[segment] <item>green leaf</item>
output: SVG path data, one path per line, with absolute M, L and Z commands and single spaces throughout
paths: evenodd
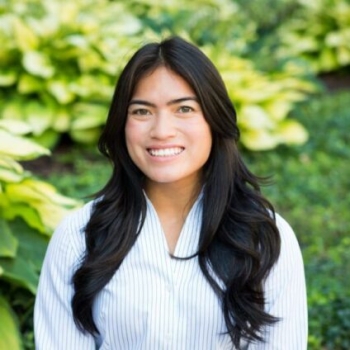
M 11 258 L 15 257 L 17 252 L 18 242 L 17 240 L 12 233 L 12 231 L 5 220 L 1 218 L 0 219 L 0 256 L 3 257 L 11 257 Z
M 308 138 L 308 134 L 306 130 L 301 124 L 294 120 L 284 120 L 283 122 L 279 124 L 278 129 L 278 134 L 281 138 L 281 142 L 282 141 L 287 144 L 302 144 L 306 142 Z
M 18 182 L 22 180 L 24 176 L 25 173 L 21 165 L 10 157 L 0 155 L 0 181 L 9 182 Z
M 15 314 L 11 308 L 7 300 L 0 296 L 0 349 L 22 350 L 20 333 L 18 327 L 18 323 Z
M 3 269 L 3 273 L 2 278 L 10 282 L 23 287 L 35 294 L 39 278 L 39 274 L 49 239 L 49 237 L 41 235 L 37 230 L 30 228 L 22 219 L 17 219 L 8 223 L 9 226 L 19 243 L 16 257 L 14 259 L 6 258 L 0 258 L 0 265 Z
M 13 119 L 4 119 L 0 120 L 0 128 L 4 129 L 15 135 L 24 135 L 29 133 L 32 131 L 32 127 L 27 123 L 21 120 Z
M 51 125 L 54 130 L 61 133 L 66 132 L 69 130 L 71 116 L 69 112 L 69 107 L 65 108 L 60 108 L 60 109 L 56 111 L 54 120 L 52 125 Z
M 53 149 L 58 142 L 60 137 L 59 133 L 51 129 L 48 129 L 39 135 L 34 135 L 30 137 L 30 139 L 46 148 L 51 149 Z
M 27 94 L 39 91 L 43 89 L 44 85 L 44 84 L 40 79 L 40 78 L 27 74 L 22 74 L 19 79 L 17 87 L 18 91 L 22 94 Z
M 18 218 L 18 219 L 8 222 L 8 225 L 19 243 L 17 255 L 29 262 L 32 263 L 36 271 L 38 272 L 41 270 L 42 264 L 46 251 L 48 243 L 50 238 L 42 234 L 36 230 L 28 226 L 24 220 Z
M 17 72 L 13 70 L 9 69 L 8 69 L 5 71 L 1 70 L 0 73 L 0 86 L 9 86 L 13 85 L 16 81 L 17 79 Z
M 2 276 L 1 275 L 2 279 L 6 280 L 12 283 L 25 288 L 34 294 L 36 294 L 37 285 L 39 280 L 39 277 L 34 265 L 32 262 L 24 259 L 19 253 L 15 259 L 7 258 L 0 258 L 0 266 L 3 268 L 4 272 Z
M 103 62 L 101 56 L 96 52 L 91 50 L 86 53 L 79 58 L 78 61 L 79 66 L 82 72 L 86 72 L 91 71 L 95 69 L 99 69 L 101 66 Z
M 343 66 L 344 66 L 350 63 L 350 46 L 348 47 L 338 47 L 336 51 L 338 62 Z
M 36 209 L 32 207 L 27 203 L 18 203 L 10 202 L 10 205 L 6 207 L 6 209 L 2 215 L 8 220 L 12 220 L 18 217 L 22 218 L 26 221 L 29 226 L 43 233 L 46 231 L 46 230 L 42 222 L 39 214 Z
M 23 216 L 24 212 L 18 211 L 18 205 L 26 204 L 28 208 L 28 203 L 33 208 L 40 218 L 34 221 L 35 226 L 39 224 L 44 226 L 44 230 L 38 226 L 39 230 L 44 233 L 50 234 L 62 219 L 72 209 L 74 209 L 81 205 L 81 203 L 73 199 L 64 196 L 58 193 L 56 189 L 51 185 L 45 182 L 27 178 L 20 183 L 7 184 L 5 190 L 6 194 L 11 202 L 10 208 L 5 211 L 4 215 L 7 215 L 12 210 L 12 214 Z M 28 217 L 24 219 L 33 227 L 33 222 L 27 221 Z
M 98 128 L 90 128 L 92 129 L 78 130 L 71 130 L 69 133 L 70 137 L 77 142 L 88 144 L 92 144 L 96 142 L 97 142 L 98 139 L 100 134 L 101 134 L 101 130 Z
M 2 118 L 8 120 L 12 119 L 19 120 L 23 119 L 23 104 L 22 106 L 23 101 L 19 99 L 18 98 L 13 98 L 11 99 L 6 103 L 2 106 Z
M 19 182 L 23 180 L 23 175 L 13 171 L 7 168 L 2 168 L 0 165 L 0 181 L 7 182 Z
M 73 113 L 75 117 L 72 123 L 71 128 L 75 131 L 80 130 L 84 130 L 93 128 L 101 126 L 105 123 L 107 116 L 108 110 L 106 106 L 97 104 L 89 103 L 75 103 Z
M 263 108 L 257 105 L 249 105 L 247 104 L 241 108 L 239 114 L 241 118 L 241 127 L 251 129 L 256 129 L 271 128 L 273 125 L 273 121 Z
M 252 129 L 245 131 L 242 135 L 242 136 L 241 140 L 245 147 L 246 147 L 250 150 L 254 151 L 263 150 L 267 150 L 275 148 L 278 145 L 279 141 L 278 137 L 277 137 L 271 133 L 264 129 Z
M 29 51 L 24 54 L 22 61 L 24 67 L 27 71 L 28 72 L 36 76 L 42 77 L 45 78 L 50 78 L 54 75 L 55 71 L 54 67 L 52 65 L 48 56 L 47 56 L 43 53 L 35 51 Z
M 322 50 L 320 55 L 319 62 L 320 66 L 323 71 L 330 71 L 336 68 L 338 65 L 337 59 L 335 53 L 336 52 L 331 49 L 326 47 Z
M 18 17 L 13 18 L 13 27 L 15 39 L 17 44 L 21 51 L 35 50 L 38 46 L 39 42 L 38 38 L 31 28 L 22 20 Z
M 27 122 L 31 125 L 34 135 L 38 135 L 42 134 L 45 130 L 49 129 L 53 119 L 54 119 L 54 106 L 48 102 L 44 104 L 37 101 L 32 101 L 26 104 L 24 112 L 26 117 Z
M 68 81 L 62 80 L 50 80 L 47 84 L 48 91 L 53 95 L 60 104 L 67 104 L 75 100 L 75 94 L 70 90 Z
M 2 154 L 13 158 L 19 160 L 26 160 L 35 158 L 41 155 L 49 155 L 51 151 L 27 139 L 10 134 L 10 133 L 0 129 L 0 155 Z

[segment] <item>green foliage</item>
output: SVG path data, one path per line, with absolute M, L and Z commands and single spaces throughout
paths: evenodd
M 310 139 L 305 145 L 293 148 L 280 147 L 273 151 L 264 153 L 258 152 L 245 154 L 245 158 L 254 172 L 266 176 L 272 175 L 273 186 L 264 188 L 265 193 L 292 225 L 302 246 L 307 278 L 309 311 L 309 350 L 325 349 L 330 350 L 349 350 L 350 331 L 349 322 L 350 302 L 350 281 L 347 276 L 350 265 L 349 227 L 347 219 L 350 205 L 349 187 L 350 155 L 350 137 L 348 131 L 350 127 L 350 113 L 347 107 L 350 99 L 350 92 L 341 92 L 336 94 L 324 95 L 302 104 L 293 112 L 291 116 L 302 122 L 310 132 Z
M 0 10 L 0 38 L 2 45 L 0 56 L 0 87 L 2 92 L 0 113 L 4 119 L 24 120 L 31 125 L 33 137 L 47 146 L 54 146 L 60 133 L 67 132 L 75 140 L 81 142 L 95 142 L 106 117 L 108 104 L 113 92 L 115 77 L 131 48 L 140 42 L 136 35 L 141 29 L 140 21 L 128 11 L 123 2 L 113 3 L 106 0 L 83 0 L 71 2 L 34 0 L 28 1 L 9 0 Z
M 17 350 L 21 349 L 20 335 L 18 329 L 13 312 L 9 304 L 6 299 L 0 296 L 0 325 L 1 323 L 0 330 L 0 349 L 10 349 Z
M 239 6 L 231 0 L 224 0 L 218 1 L 212 0 L 202 1 L 198 0 L 190 2 L 170 0 L 154 6 L 154 2 L 150 0 L 141 0 L 129 2 L 131 10 L 138 7 L 138 14 L 143 23 L 162 35 L 167 34 L 182 34 L 201 47 L 217 66 L 228 86 L 229 94 L 242 118 L 238 121 L 242 134 L 242 143 L 250 150 L 265 150 L 274 148 L 279 144 L 301 144 L 307 140 L 307 133 L 300 123 L 286 118 L 296 102 L 306 99 L 308 95 L 316 90 L 316 86 L 309 81 L 306 72 L 302 67 L 289 62 L 279 67 L 274 67 L 268 72 L 259 70 L 256 65 L 249 60 L 237 57 L 248 55 L 254 42 L 257 38 L 257 26 L 246 9 L 246 3 Z M 235 22 L 234 30 L 232 26 L 233 17 Z
M 307 98 L 307 94 L 316 91 L 316 85 L 300 77 L 305 73 L 302 68 L 290 62 L 286 63 L 281 70 L 277 70 L 268 74 L 257 70 L 253 63 L 245 59 L 223 55 L 212 47 L 203 48 L 216 64 L 221 73 L 238 113 L 238 124 L 241 131 L 241 142 L 247 148 L 252 151 L 273 149 L 280 144 L 302 144 L 308 139 L 308 133 L 299 122 L 294 119 L 286 118 L 296 103 Z
M 346 278 L 350 265 L 347 215 L 350 204 L 349 190 L 350 118 L 348 110 L 349 92 L 332 95 L 319 95 L 306 103 L 301 103 L 316 89 L 307 75 L 308 66 L 301 65 L 300 56 L 310 63 L 315 72 L 326 71 L 349 65 L 349 0 L 268 0 L 264 1 L 244 0 L 177 0 L 155 1 L 151 0 L 107 1 L 78 0 L 71 3 L 57 0 L 10 0 L 0 3 L 0 206 L 0 348 L 34 349 L 32 316 L 35 291 L 42 260 L 50 234 L 62 216 L 80 203 L 59 194 L 54 187 L 23 169 L 19 161 L 26 161 L 51 153 L 41 145 L 53 147 L 63 133 L 68 133 L 73 140 L 82 143 L 94 143 L 104 123 L 116 80 L 127 58 L 142 43 L 172 34 L 179 34 L 200 46 L 219 67 L 237 109 L 246 159 L 255 173 L 273 175 L 274 185 L 263 190 L 295 229 L 302 246 L 307 276 L 310 326 L 309 350 L 349 349 L 350 281 Z M 99 190 L 106 182 L 111 170 L 109 164 L 91 149 L 76 146 L 72 151 L 54 154 L 60 166 L 50 176 L 50 182 L 67 195 L 80 199 Z M 270 149 L 280 144 L 303 143 L 307 138 L 307 129 L 310 136 L 308 142 L 293 148 L 280 146 L 272 152 L 248 153 L 247 149 L 255 150 Z
M 60 195 L 54 187 L 45 182 L 36 179 L 20 165 L 19 160 L 28 160 L 41 155 L 49 154 L 48 150 L 21 136 L 21 132 L 26 132 L 31 127 L 23 122 L 9 122 L 2 120 L 0 124 L 0 254 L 0 349 L 21 349 L 24 342 L 20 339 L 18 327 L 19 320 L 12 308 L 13 304 L 9 302 L 12 293 L 8 293 L 9 288 L 14 294 L 19 291 L 30 292 L 34 296 L 36 292 L 41 265 L 46 249 L 50 234 L 67 212 L 80 204 L 76 201 Z M 30 312 L 33 305 L 29 304 L 23 311 Z M 10 131 L 17 131 L 16 135 Z
M 262 1 L 252 0 L 232 0 L 239 4 L 240 10 L 244 12 L 247 18 L 248 18 L 255 23 L 257 28 L 257 32 L 261 35 L 272 32 L 278 28 L 283 22 L 288 20 L 300 6 L 295 0 L 266 0 Z
M 314 348 L 320 348 L 321 345 L 327 347 L 327 349 L 349 349 L 350 345 L 350 282 L 347 275 L 350 267 L 350 239 L 344 236 L 337 245 L 331 246 L 322 253 L 318 252 L 318 246 L 309 246 L 304 255 L 308 262 L 307 270 L 309 277 L 309 314 L 310 342 L 315 345 Z
M 285 24 L 281 27 L 280 34 L 282 45 L 279 54 L 285 57 L 301 57 L 308 61 L 315 72 L 325 72 L 337 70 L 350 65 L 350 0 L 297 0 L 301 6 Z
M 76 145 L 68 152 L 59 153 L 59 152 L 54 153 L 52 157 L 59 166 L 57 170 L 50 174 L 50 182 L 55 184 L 58 190 L 71 197 L 78 198 L 87 201 L 90 196 L 102 189 L 102 188 L 107 182 L 111 174 L 112 167 L 106 159 L 102 155 L 98 154 L 96 149 L 91 147 L 87 148 Z M 65 169 L 71 169 L 68 171 Z
M 242 125 L 242 142 L 251 150 L 270 149 L 281 143 L 303 143 L 308 135 L 299 123 L 287 119 L 288 113 L 297 101 L 305 99 L 310 92 L 316 90 L 306 80 L 305 71 L 289 63 L 270 72 L 259 71 L 255 65 L 236 56 L 247 53 L 250 44 L 256 39 L 256 25 L 238 5 L 229 0 L 214 0 L 185 2 L 170 0 L 161 4 L 146 0 L 128 2 L 100 0 L 96 1 L 82 0 L 70 3 L 53 0 L 46 2 L 39 0 L 10 0 L 7 8 L 0 9 L 0 39 L 3 43 L 0 58 L 0 119 L 25 121 L 31 125 L 31 131 L 26 135 L 51 148 L 58 141 L 60 133 L 68 133 L 73 140 L 83 143 L 95 143 L 105 121 L 115 82 L 126 57 L 142 42 L 170 34 L 180 34 L 203 48 L 229 79 L 231 97 L 238 105 L 240 112 L 247 117 Z M 235 30 L 231 30 L 233 17 L 235 20 Z
M 127 2 L 131 12 L 136 14 L 146 28 L 150 28 L 155 32 L 164 37 L 170 34 L 177 35 L 181 35 L 200 46 L 213 45 L 219 49 L 237 55 L 243 55 L 249 50 L 249 46 L 257 39 L 257 28 L 256 24 L 234 1 L 228 0 L 191 0 L 193 1 L 179 0 L 156 1 L 152 0 L 132 0 Z M 231 24 L 234 18 L 234 26 Z

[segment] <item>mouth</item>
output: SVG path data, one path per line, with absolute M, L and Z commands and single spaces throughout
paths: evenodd
M 178 155 L 184 151 L 184 148 L 182 147 L 174 147 L 170 148 L 157 148 L 159 149 L 148 148 L 147 150 L 150 155 L 154 157 L 169 157 Z

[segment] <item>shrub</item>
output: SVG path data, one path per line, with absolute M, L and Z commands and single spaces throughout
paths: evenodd
M 126 56 L 135 43 L 139 44 L 139 39 L 135 34 L 141 30 L 140 21 L 128 11 L 123 2 L 113 3 L 106 0 L 79 0 L 72 2 L 30 0 L 8 0 L 5 8 L 0 8 L 0 38 L 2 45 L 0 56 L 0 87 L 3 95 L 0 112 L 3 119 L 13 119 L 24 120 L 31 125 L 33 137 L 43 144 L 52 147 L 57 141 L 60 134 L 66 131 L 76 141 L 86 143 L 95 142 L 106 117 L 107 109 L 107 101 L 111 99 L 115 79 Z
M 350 330 L 349 326 L 350 294 L 350 281 L 347 276 L 350 267 L 348 211 L 350 206 L 349 181 L 350 163 L 345 160 L 350 159 L 350 137 L 348 131 L 350 127 L 350 113 L 347 107 L 350 96 L 350 91 L 322 95 L 300 105 L 291 114 L 311 131 L 309 141 L 304 145 L 292 148 L 279 147 L 272 152 L 245 153 L 245 159 L 256 173 L 262 175 L 273 175 L 273 186 L 264 188 L 264 192 L 276 206 L 277 210 L 285 216 L 295 230 L 302 248 L 304 259 L 308 292 L 309 318 L 309 350 L 341 350 L 349 349 Z
M 21 341 L 19 326 L 26 335 L 22 327 L 30 319 L 40 271 L 43 258 L 51 232 L 66 213 L 80 204 L 76 201 L 60 195 L 53 186 L 34 178 L 29 172 L 25 171 L 18 161 L 31 159 L 44 154 L 49 154 L 48 150 L 21 136 L 20 132 L 26 132 L 30 126 L 22 122 L 9 122 L 2 120 L 0 126 L 0 261 L 0 348 L 13 350 L 20 349 L 25 341 Z M 19 295 L 19 299 L 13 299 L 14 294 Z M 15 314 L 15 309 L 19 311 L 19 317 Z M 26 294 L 31 296 L 25 298 L 21 297 Z M 17 135 L 11 131 L 16 130 Z
M 278 54 L 284 57 L 301 57 L 309 63 L 315 72 L 327 72 L 336 70 L 350 65 L 350 0 L 297 0 L 301 7 L 280 29 L 280 37 L 283 45 Z
M 3 43 L 0 58 L 0 87 L 2 94 L 0 101 L 0 118 L 24 120 L 31 125 L 31 136 L 43 145 L 52 147 L 57 141 L 61 133 L 68 133 L 73 140 L 84 143 L 95 143 L 106 117 L 113 90 L 114 82 L 126 57 L 143 41 L 173 33 L 187 37 L 205 50 L 228 78 L 231 95 L 247 121 L 242 127 L 242 140 L 246 147 L 253 150 L 274 148 L 279 143 L 300 143 L 306 141 L 306 131 L 298 123 L 285 119 L 295 102 L 306 98 L 308 93 L 314 90 L 307 81 L 303 70 L 290 64 L 271 72 L 261 72 L 249 61 L 237 58 L 238 52 L 243 53 L 254 36 L 255 26 L 233 2 L 224 0 L 220 4 L 212 0 L 201 5 L 199 0 L 182 7 L 181 2 L 169 1 L 162 5 L 153 6 L 149 0 L 129 2 L 100 0 L 81 0 L 71 3 L 54 0 L 47 2 L 37 0 L 25 1 L 11 0 L 9 8 L 0 10 L 0 39 Z M 232 15 L 237 19 L 236 31 L 230 30 Z M 211 23 L 210 31 L 204 30 Z

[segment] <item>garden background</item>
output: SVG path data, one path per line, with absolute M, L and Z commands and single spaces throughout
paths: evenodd
M 121 68 L 135 49 L 144 43 L 177 33 L 201 47 L 219 68 L 238 112 L 239 124 L 242 131 L 241 148 L 245 159 L 253 171 L 260 175 L 271 176 L 272 185 L 263 188 L 264 192 L 294 228 L 302 249 L 307 277 L 309 317 L 309 349 L 350 349 L 350 280 L 347 275 L 350 268 L 350 239 L 349 235 L 350 181 L 350 0 L 140 0 L 136 1 L 78 0 L 71 2 L 56 0 L 1 0 L 0 5 L 0 322 L 0 350 L 33 349 L 33 306 L 41 264 L 50 235 L 63 216 L 86 201 L 86 197 L 102 187 L 110 174 L 109 163 L 96 152 L 96 141 L 104 123 L 116 80 Z

